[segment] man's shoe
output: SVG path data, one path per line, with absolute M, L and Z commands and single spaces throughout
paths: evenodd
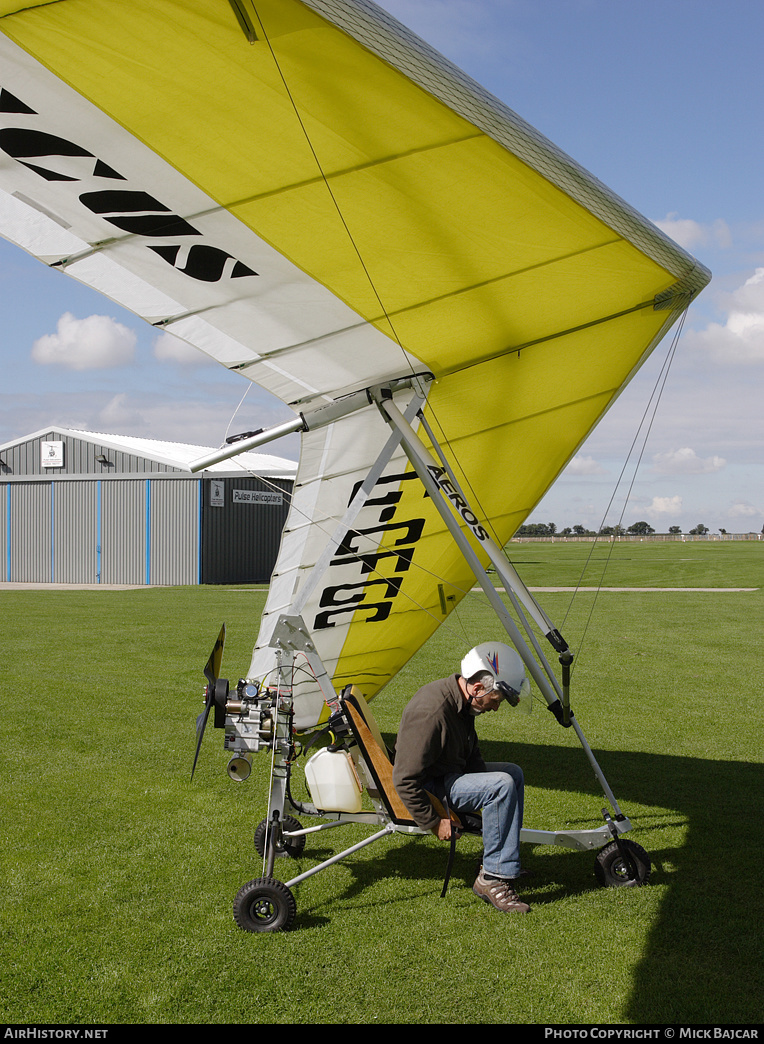
M 526 913 L 530 912 L 530 906 L 520 900 L 514 888 L 511 880 L 487 877 L 482 869 L 473 886 L 473 892 L 486 902 L 503 912 L 511 912 Z

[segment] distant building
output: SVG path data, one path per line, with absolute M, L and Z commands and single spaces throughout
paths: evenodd
M 276 557 L 298 466 L 291 460 L 250 451 L 192 475 L 188 464 L 210 452 L 210 448 L 69 429 L 53 426 L 0 446 L 0 581 L 60 583 L 166 585 L 268 582 Z

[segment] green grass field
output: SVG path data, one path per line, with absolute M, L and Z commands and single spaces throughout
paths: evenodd
M 247 670 L 265 593 L 247 588 L 162 588 L 127 591 L 0 590 L 3 666 L 0 760 L 2 775 L 2 1020 L 10 1023 L 205 1024 L 760 1023 L 764 1014 L 762 967 L 762 727 L 759 649 L 764 591 L 764 547 L 761 543 L 616 544 L 602 582 L 606 587 L 716 587 L 718 592 L 578 592 L 539 596 L 576 651 L 571 704 L 620 803 L 635 825 L 631 837 L 649 851 L 655 869 L 645 888 L 601 889 L 593 879 L 593 855 L 540 846 L 523 852 L 534 875 L 523 894 L 534 906 L 530 917 L 500 915 L 471 895 L 479 841 L 461 839 L 448 895 L 440 899 L 448 849 L 434 839 L 393 836 L 299 885 L 293 930 L 275 935 L 251 935 L 236 928 L 230 907 L 240 884 L 262 873 L 251 835 L 266 809 L 269 758 L 260 754 L 248 783 L 228 779 L 221 733 L 208 728 L 194 781 L 190 780 L 205 661 L 223 620 L 228 628 L 223 673 L 235 680 Z M 519 761 L 528 781 L 526 826 L 544 828 L 597 825 L 605 802 L 576 738 L 537 703 L 529 719 L 500 712 L 479 722 L 486 757 Z M 373 705 L 381 728 L 391 737 L 406 700 L 420 683 L 455 670 L 466 646 L 501 634 L 481 593 L 468 598 Z M 576 585 L 591 548 L 588 544 L 523 544 L 510 547 L 519 571 L 531 586 Z M 276 874 L 287 879 L 368 833 L 348 826 L 319 836 L 298 861 L 278 860 Z

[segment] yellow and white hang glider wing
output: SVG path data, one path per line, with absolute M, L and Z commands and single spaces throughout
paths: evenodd
M 429 425 L 499 545 L 512 536 L 655 345 L 710 277 L 701 265 L 483 89 L 367 0 L 0 0 L 0 234 L 273 392 L 305 417 L 357 391 L 390 384 L 392 397 L 422 431 Z M 473 577 L 398 446 L 380 458 L 391 433 L 377 406 L 370 403 L 346 417 L 304 433 L 297 488 L 251 669 L 265 670 L 273 620 L 296 602 L 336 685 L 352 680 L 372 697 L 425 640 L 470 586 Z M 327 560 L 323 577 L 301 596 L 301 585 L 375 461 L 380 462 L 369 498 Z M 321 715 L 322 699 L 306 697 L 298 723 L 310 725 Z M 426 395 L 421 426 L 411 402 L 417 391 Z

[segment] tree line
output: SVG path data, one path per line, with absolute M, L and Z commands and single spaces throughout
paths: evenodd
M 612 526 L 603 526 L 598 531 L 590 530 L 579 524 L 558 530 L 555 523 L 530 523 L 522 525 L 514 536 L 545 537 L 557 535 L 562 536 L 605 536 L 650 535 L 656 531 L 645 521 L 639 521 L 626 528 L 619 524 Z M 693 528 L 689 530 L 689 535 L 704 535 L 711 531 L 704 524 L 700 523 Z M 672 525 L 667 532 L 671 535 L 682 535 L 682 528 L 677 525 Z M 720 529 L 722 535 L 726 534 L 726 530 Z

